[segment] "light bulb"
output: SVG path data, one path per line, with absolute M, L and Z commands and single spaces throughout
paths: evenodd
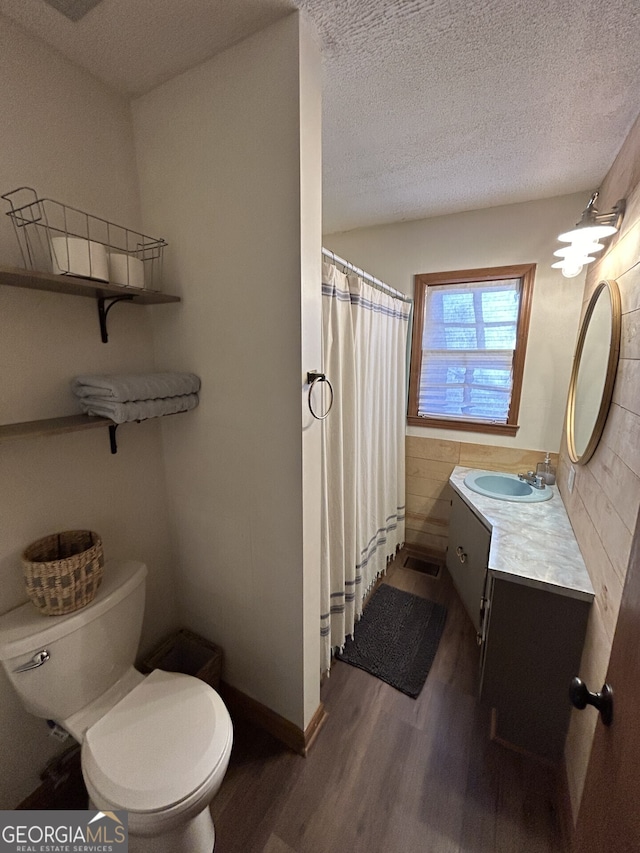
M 575 254 L 563 258 L 557 265 L 553 263 L 552 267 L 563 268 L 576 266 L 580 265 L 581 266 L 588 264 L 596 260 L 596 257 L 580 254 Z
M 572 278 L 577 276 L 581 273 L 583 269 L 583 265 L 580 263 L 573 263 L 571 264 L 566 264 L 562 269 L 562 275 L 567 278 Z
M 570 245 L 554 251 L 555 256 L 563 258 L 571 258 L 577 255 L 583 256 L 598 252 L 604 249 L 604 245 L 599 243 L 591 243 L 587 244 L 577 243 L 573 243 Z
M 576 254 L 562 259 L 562 260 L 551 265 L 554 268 L 562 268 L 567 266 L 584 265 L 592 262 L 596 260 L 595 257 Z
M 610 225 L 597 225 L 579 227 L 559 235 L 558 240 L 562 242 L 571 242 L 575 243 L 596 242 L 600 239 L 614 234 L 618 231 L 614 226 Z
M 573 266 L 565 266 L 562 270 L 562 275 L 567 278 L 572 278 L 577 276 L 581 273 L 583 269 L 582 265 L 578 264 Z

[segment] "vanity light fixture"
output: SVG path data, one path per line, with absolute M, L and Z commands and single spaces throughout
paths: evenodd
M 553 268 L 561 269 L 564 276 L 570 278 L 579 275 L 584 265 L 595 260 L 594 253 L 601 252 L 605 245 L 597 241 L 610 237 L 619 230 L 624 214 L 627 200 L 621 199 L 615 204 L 611 212 L 602 214 L 598 213 L 595 204 L 599 194 L 596 190 L 592 195 L 582 215 L 581 219 L 573 229 L 559 235 L 557 240 L 570 244 L 554 252 L 555 256 L 562 259 L 552 264 Z

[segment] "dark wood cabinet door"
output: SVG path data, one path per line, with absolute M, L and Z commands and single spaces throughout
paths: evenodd
M 577 853 L 600 853 L 604 850 L 611 850 L 617 853 L 637 853 L 640 849 L 640 811 L 637 806 L 640 795 L 640 517 L 635 533 L 606 679 L 613 689 L 613 722 L 607 727 L 598 719 L 578 820 L 573 850 Z M 587 684 L 592 693 L 601 691 L 601 684 Z M 593 707 L 588 706 L 581 713 L 597 714 Z
M 490 532 L 456 493 L 453 498 L 449 532 L 449 541 L 447 555 L 447 567 L 462 602 L 477 632 L 481 632 L 481 615 L 482 603 L 485 591 L 490 540 Z

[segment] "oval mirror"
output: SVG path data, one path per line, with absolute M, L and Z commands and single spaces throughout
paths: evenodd
M 614 280 L 606 280 L 599 283 L 591 297 L 580 329 L 569 388 L 566 425 L 568 450 L 571 461 L 578 464 L 585 464 L 593 455 L 603 431 L 610 405 L 617 371 L 620 345 L 621 323 L 621 306 L 618 286 Z

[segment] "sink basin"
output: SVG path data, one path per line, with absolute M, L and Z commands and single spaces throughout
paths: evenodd
M 530 503 L 548 500 L 553 497 L 553 490 L 548 486 L 541 490 L 533 487 L 521 480 L 516 475 L 498 472 L 489 472 L 481 471 L 468 474 L 464 480 L 464 484 L 473 491 L 479 494 L 499 500 Z

